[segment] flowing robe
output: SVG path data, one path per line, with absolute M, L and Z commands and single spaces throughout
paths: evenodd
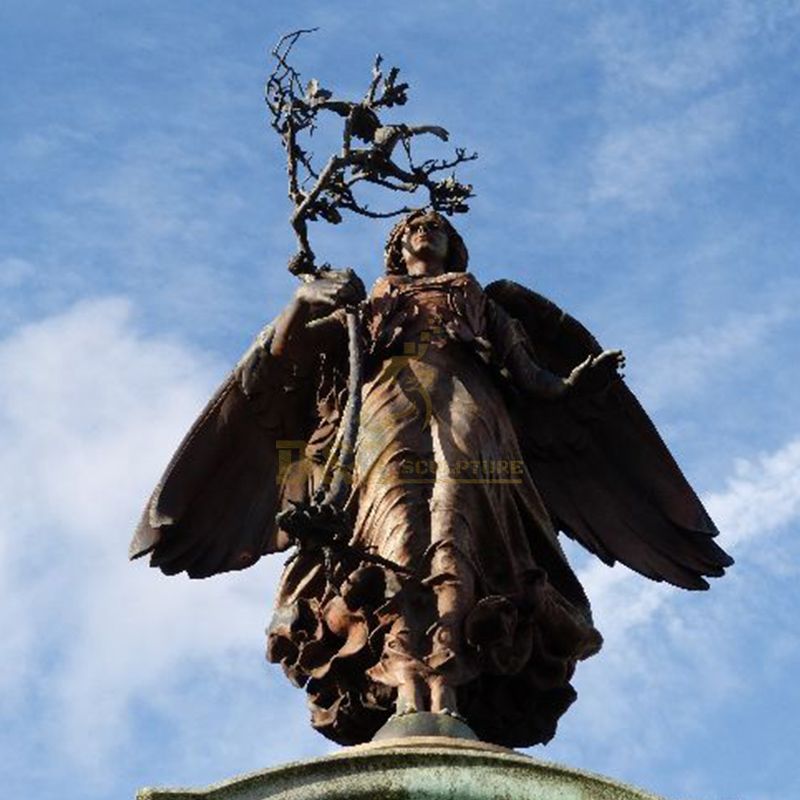
M 342 744 L 367 740 L 390 714 L 398 685 L 411 676 L 443 675 L 457 690 L 459 710 L 481 738 L 518 747 L 551 739 L 559 717 L 576 697 L 569 683 L 576 662 L 598 651 L 602 638 L 592 626 L 587 598 L 563 556 L 552 523 L 523 460 L 507 404 L 521 401 L 504 368 L 510 350 L 528 343 L 523 328 L 487 298 L 470 273 L 450 273 L 435 277 L 386 276 L 374 286 L 365 314 L 368 360 L 349 510 L 354 520 L 349 550 L 327 565 L 319 552 L 302 552 L 284 571 L 269 632 L 268 657 L 281 663 L 289 677 L 308 691 L 314 727 Z M 396 571 L 359 559 L 358 552 L 371 551 L 405 569 Z M 310 492 L 319 469 L 306 470 Z

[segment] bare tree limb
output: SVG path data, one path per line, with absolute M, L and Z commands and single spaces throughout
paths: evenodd
M 292 49 L 300 38 L 317 29 L 303 29 L 284 35 L 271 52 L 276 64 L 266 83 L 265 97 L 270 113 L 270 125 L 279 134 L 287 156 L 288 194 L 294 209 L 290 219 L 298 244 L 298 251 L 290 262 L 290 270 L 296 274 L 316 274 L 315 257 L 309 242 L 308 222 L 323 219 L 333 224 L 341 222 L 343 209 L 370 218 L 388 218 L 413 211 L 408 205 L 393 211 L 374 211 L 354 197 L 352 187 L 364 181 L 391 191 L 411 194 L 422 188 L 427 190 L 428 206 L 447 214 L 462 213 L 468 209 L 467 200 L 473 196 L 471 185 L 458 182 L 454 173 L 439 181 L 435 175 L 478 157 L 458 147 L 452 159 L 428 159 L 419 164 L 414 161 L 412 147 L 413 137 L 428 134 L 448 142 L 449 132 L 437 125 L 382 124 L 377 112 L 406 104 L 409 85 L 396 82 L 400 71 L 395 67 L 384 73 L 382 56 L 376 55 L 370 81 L 362 101 L 337 99 L 314 78 L 304 88 L 299 72 L 288 62 Z M 316 171 L 311 156 L 300 143 L 302 136 L 313 134 L 321 112 L 329 112 L 343 119 L 341 150 L 329 158 L 323 169 Z M 398 144 L 402 144 L 403 164 L 396 162 L 394 155 Z M 365 144 L 354 148 L 354 139 Z

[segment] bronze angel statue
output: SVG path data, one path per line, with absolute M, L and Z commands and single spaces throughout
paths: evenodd
M 576 697 L 570 682 L 577 663 L 598 652 L 603 639 L 593 624 L 589 603 L 559 544 L 559 532 L 576 540 L 610 566 L 619 561 L 651 579 L 687 589 L 707 589 L 706 578 L 720 576 L 733 561 L 714 541 L 717 530 L 649 419 L 618 373 L 624 362 L 621 351 L 602 349 L 586 328 L 547 299 L 506 279 L 482 287 L 467 269 L 467 248 L 446 218 L 425 210 L 409 214 L 391 231 L 385 253 L 385 273 L 367 295 L 351 272 L 330 272 L 301 284 L 287 308 L 259 336 L 191 428 L 148 502 L 131 545 L 132 558 L 149 554 L 152 567 L 197 578 L 249 567 L 262 556 L 296 547 L 283 572 L 268 633 L 268 657 L 308 694 L 313 727 L 334 741 L 347 745 L 369 740 L 391 715 L 421 711 L 459 716 L 485 741 L 513 747 L 546 742 L 554 735 L 557 721 Z M 339 518 L 326 538 L 323 523 L 301 537 L 296 518 L 331 481 L 341 449 L 349 371 L 347 308 L 357 320 L 363 365 L 357 426 Z

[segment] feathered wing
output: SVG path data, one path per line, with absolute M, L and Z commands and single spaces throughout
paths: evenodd
M 269 326 L 257 339 L 230 376 L 221 385 L 184 438 L 147 503 L 130 546 L 131 559 L 150 554 L 150 564 L 171 575 L 184 571 L 194 579 L 250 566 L 264 554 L 286 549 L 291 541 L 276 525 L 275 516 L 279 509 L 281 490 L 279 479 L 282 455 L 306 439 L 316 420 L 316 376 L 299 378 L 268 354 L 272 331 Z
M 707 577 L 718 577 L 734 562 L 714 541 L 717 529 L 637 399 L 611 367 L 608 375 L 602 376 L 604 387 L 579 397 L 557 401 L 524 400 L 512 408 L 520 444 L 528 469 L 556 526 L 611 566 L 618 560 L 649 578 L 689 589 L 708 589 Z M 539 365 L 564 377 L 588 355 L 602 352 L 598 342 L 581 324 L 545 298 L 512 281 L 497 281 L 486 287 L 486 294 L 524 327 L 532 345 L 533 356 Z

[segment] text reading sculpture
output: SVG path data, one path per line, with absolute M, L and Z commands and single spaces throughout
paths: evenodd
M 481 739 L 511 747 L 548 741 L 576 693 L 569 683 L 577 662 L 599 651 L 602 637 L 593 626 L 589 604 L 559 545 L 558 531 L 575 539 L 610 565 L 619 561 L 648 577 L 689 589 L 703 589 L 733 561 L 714 543 L 715 527 L 646 415 L 617 372 L 624 361 L 620 351 L 603 351 L 584 327 L 549 301 L 510 280 L 482 287 L 467 270 L 467 249 L 453 226 L 438 211 L 462 211 L 470 189 L 450 178 L 436 184 L 429 169 L 398 168 L 391 151 L 399 142 L 410 156 L 410 138 L 438 127 L 381 126 L 376 113 L 382 97 L 406 99 L 393 71 L 383 80 L 380 69 L 361 103 L 335 101 L 313 81 L 302 98 L 285 87 L 297 79 L 280 49 L 271 107 L 289 157 L 289 175 L 300 251 L 290 265 L 304 279 L 287 308 L 260 335 L 193 425 L 146 506 L 130 551 L 168 574 L 184 572 L 196 578 L 248 567 L 265 554 L 296 547 L 283 572 L 268 636 L 268 657 L 308 693 L 313 727 L 343 745 L 368 741 L 390 716 L 425 711 L 462 717 Z M 351 195 L 355 178 L 405 191 L 428 189 L 430 208 L 409 212 L 392 230 L 385 250 L 385 272 L 367 296 L 352 271 L 316 270 L 304 221 L 320 216 L 338 222 L 341 209 L 364 211 Z M 295 135 L 323 106 L 346 119 L 345 147 L 323 171 L 315 172 Z M 314 187 L 304 190 L 297 178 L 298 164 L 307 166 Z M 354 133 L 365 143 L 352 148 Z

